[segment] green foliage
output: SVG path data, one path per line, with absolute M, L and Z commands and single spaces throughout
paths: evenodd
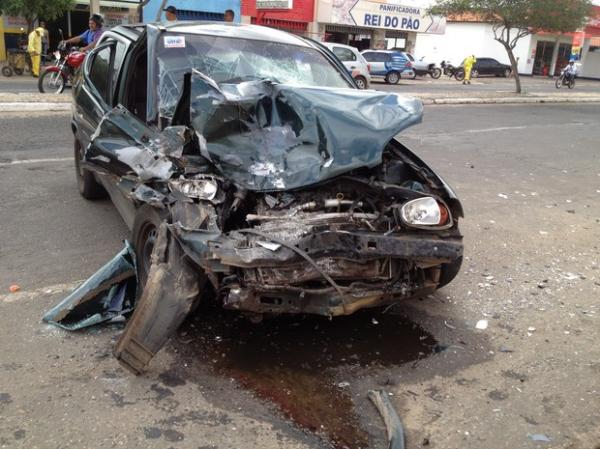
M 60 16 L 72 8 L 75 2 L 74 0 L 0 0 L 0 13 L 8 15 L 21 16 L 31 22 L 36 19 L 52 20 Z

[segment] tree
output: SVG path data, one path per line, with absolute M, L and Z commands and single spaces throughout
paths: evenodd
M 516 84 L 516 93 L 521 93 L 521 86 L 516 59 L 513 53 L 519 39 L 539 31 L 558 33 L 575 31 L 584 25 L 587 17 L 592 12 L 592 5 L 590 0 L 438 0 L 430 9 L 430 13 L 448 16 L 457 16 L 468 14 L 476 17 L 482 21 L 493 24 L 494 39 L 503 45 L 509 57 Z
M 60 16 L 72 8 L 74 4 L 74 0 L 0 0 L 0 13 L 5 15 L 20 16 L 26 19 L 28 24 L 28 31 L 33 30 L 33 23 L 38 19 L 53 20 Z

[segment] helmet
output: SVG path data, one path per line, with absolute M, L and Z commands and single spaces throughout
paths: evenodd
M 103 17 L 99 14 L 95 13 L 91 15 L 89 20 L 95 22 L 97 26 L 101 27 L 103 25 L 104 21 Z

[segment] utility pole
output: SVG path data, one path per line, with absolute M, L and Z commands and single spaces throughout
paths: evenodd
M 91 14 L 99 14 L 100 12 L 100 0 L 90 0 L 90 10 Z

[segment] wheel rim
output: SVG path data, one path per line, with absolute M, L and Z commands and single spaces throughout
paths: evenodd
M 471 75 L 473 79 L 474 78 L 477 78 L 479 74 L 477 70 L 473 70 Z
M 58 72 L 46 72 L 43 77 L 43 81 L 42 83 L 44 92 L 51 92 L 60 93 L 62 90 L 64 82 L 62 75 Z
M 359 89 L 364 89 L 366 88 L 366 84 L 364 80 L 361 78 L 359 77 L 355 79 L 355 82 Z
M 399 81 L 399 78 L 397 74 L 396 73 L 392 73 L 388 75 L 388 79 L 390 83 L 395 84 Z
M 504 75 L 507 79 L 510 76 L 511 72 L 511 71 L 507 69 L 507 71 L 506 69 Z

